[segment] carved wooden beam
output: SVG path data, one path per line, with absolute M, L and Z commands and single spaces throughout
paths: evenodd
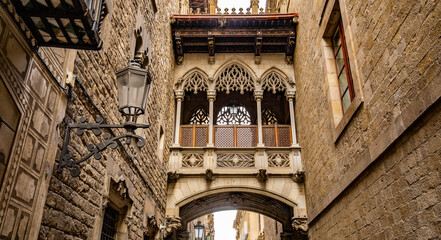
M 175 32 L 175 41 L 176 63 L 179 65 L 181 65 L 183 61 L 184 57 L 183 42 L 181 37 L 181 33 L 179 32 Z
M 208 52 L 209 54 L 208 63 L 212 65 L 213 64 L 215 63 L 215 55 L 214 57 L 215 51 L 215 43 L 213 34 L 210 30 L 208 33 Z
M 285 60 L 286 64 L 292 64 L 293 62 L 293 57 L 295 46 L 295 33 L 296 32 L 292 31 L 290 33 L 287 41 L 286 52 Z
M 261 58 L 262 40 L 263 40 L 262 33 L 261 31 L 257 31 L 257 34 L 255 38 L 255 53 L 254 51 L 255 56 L 254 58 L 255 64 L 260 64 L 261 62 Z

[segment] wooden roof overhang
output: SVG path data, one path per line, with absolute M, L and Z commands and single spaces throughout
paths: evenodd
M 254 53 L 256 65 L 260 63 L 260 57 L 261 53 L 285 53 L 285 60 L 288 64 L 292 64 L 295 42 L 296 26 L 298 22 L 298 13 L 292 13 L 290 14 L 265 14 L 207 15 L 173 15 L 171 19 L 172 32 L 177 65 L 182 64 L 185 53 L 208 53 L 208 62 L 213 65 L 215 53 Z
M 1 3 L 8 11 L 12 18 L 16 20 L 16 24 L 25 36 L 30 40 L 31 46 L 35 47 L 39 46 L 58 47 L 80 49 L 87 49 L 96 50 L 101 48 L 101 40 L 99 35 L 101 23 L 107 12 L 105 0 L 20 0 L 6 0 Z M 26 26 L 22 26 L 21 21 L 17 22 L 19 15 Z

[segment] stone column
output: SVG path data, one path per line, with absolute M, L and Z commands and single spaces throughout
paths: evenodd
M 179 146 L 179 142 L 180 126 L 181 116 L 182 102 L 184 98 L 185 94 L 184 90 L 175 90 L 176 102 L 177 100 L 176 109 L 176 116 L 175 131 L 175 135 L 174 144 L 172 145 Z
M 253 14 L 258 14 L 259 4 L 259 0 L 251 0 L 252 15 Z
M 290 118 L 291 128 L 292 142 L 292 146 L 298 146 L 298 144 L 296 136 L 295 116 L 294 108 L 295 90 L 287 90 L 286 93 L 286 97 L 289 102 Z
M 214 116 L 213 112 L 214 106 L 214 102 L 216 99 L 216 90 L 207 90 L 207 98 L 209 101 L 209 123 L 208 138 L 208 142 L 207 146 L 210 147 L 214 147 L 213 138 L 213 128 Z
M 257 112 L 258 130 L 258 142 L 257 146 L 259 147 L 263 147 L 264 146 L 263 139 L 262 123 L 261 108 L 261 103 L 263 99 L 263 90 L 254 90 L 254 98 L 257 104 Z

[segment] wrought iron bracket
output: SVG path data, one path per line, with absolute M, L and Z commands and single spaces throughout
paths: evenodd
M 137 140 L 136 145 L 141 148 L 145 145 L 145 139 L 138 135 L 134 134 L 134 130 L 140 128 L 148 128 L 149 124 L 138 124 L 129 122 L 122 125 L 115 125 L 105 124 L 103 117 L 97 117 L 96 123 L 87 123 L 85 118 L 81 117 L 78 124 L 74 124 L 69 120 L 65 130 L 65 135 L 58 167 L 58 173 L 61 173 L 64 168 L 68 168 L 72 177 L 77 177 L 81 172 L 80 164 L 93 156 L 96 160 L 100 160 L 102 156 L 101 152 L 108 148 L 115 149 L 118 145 L 119 139 L 124 139 L 126 144 L 130 144 L 133 138 Z M 83 136 L 85 131 L 92 131 L 96 137 L 97 136 L 103 135 L 104 140 L 95 145 L 91 143 L 86 146 L 89 151 L 90 152 L 79 160 L 74 160 L 68 150 L 72 129 L 76 129 L 77 136 Z M 119 136 L 111 137 L 111 134 L 107 133 L 102 134 L 104 129 L 111 129 L 113 128 L 126 128 L 127 133 Z

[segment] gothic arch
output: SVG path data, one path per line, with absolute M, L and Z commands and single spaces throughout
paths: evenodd
M 265 91 L 269 91 L 273 93 L 274 94 L 277 92 L 283 92 L 291 88 L 291 84 L 289 81 L 289 79 L 285 73 L 279 69 L 275 67 L 271 67 L 271 68 L 267 70 L 262 74 L 261 81 L 261 89 Z
M 219 91 L 224 91 L 228 94 L 232 91 L 238 91 L 242 94 L 246 91 L 252 91 L 256 88 L 257 84 L 256 83 L 257 77 L 254 71 L 247 65 L 241 61 L 235 59 L 228 61 L 221 66 L 219 68 L 214 75 L 215 83 L 215 89 Z
M 204 91 L 208 90 L 209 86 L 208 76 L 204 71 L 197 67 L 190 70 L 186 73 L 184 74 L 182 78 L 180 78 L 177 84 L 177 89 L 183 90 L 197 94 L 198 91 Z

